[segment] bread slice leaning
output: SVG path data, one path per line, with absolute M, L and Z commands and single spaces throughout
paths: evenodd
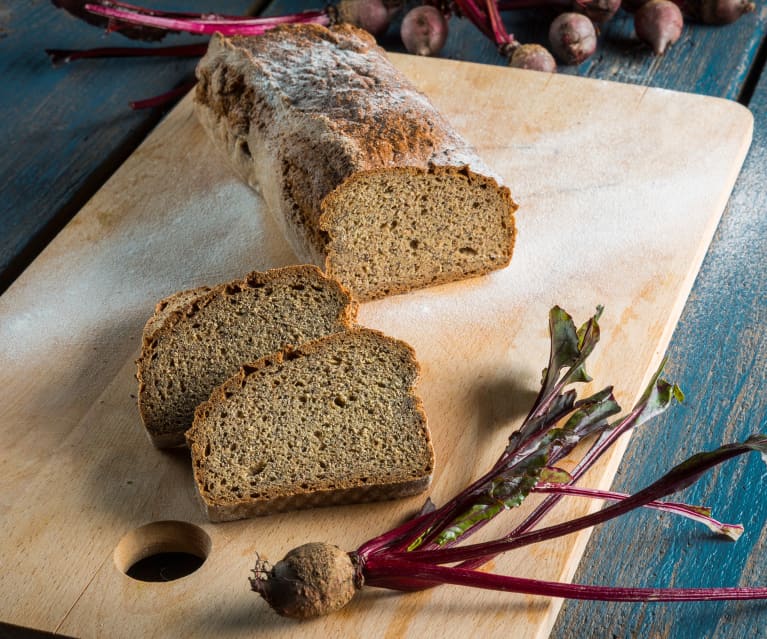
M 371 35 L 344 23 L 329 29 L 315 24 L 281 25 L 255 38 L 214 36 L 196 71 L 195 109 L 201 123 L 244 180 L 260 192 L 297 254 L 339 280 L 361 301 L 484 274 L 510 264 L 515 238 L 514 203 L 509 191 L 478 156 L 473 148 L 390 61 Z
M 316 506 L 380 500 L 417 494 L 429 486 L 435 461 L 422 403 L 414 389 L 420 371 L 411 346 L 370 329 L 356 328 L 267 357 L 245 367 L 212 393 L 210 400 L 197 408 L 193 427 L 186 434 L 192 457 L 194 476 L 205 512 L 212 521 L 222 521 Z
M 356 318 L 356 305 L 346 290 L 335 281 L 325 277 L 316 267 L 304 265 L 251 273 L 242 279 L 210 288 L 206 287 L 177 293 L 159 303 L 144 329 L 142 353 L 137 361 L 138 403 L 140 414 L 150 440 L 158 447 L 184 445 L 184 432 L 192 425 L 196 406 L 209 398 L 212 390 L 237 371 L 243 363 L 257 359 L 291 345 L 295 346 L 349 328 Z

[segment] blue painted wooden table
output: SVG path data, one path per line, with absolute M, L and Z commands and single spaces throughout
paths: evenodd
M 688 402 L 634 435 L 613 489 L 629 492 L 645 485 L 690 454 L 767 429 L 767 121 L 767 41 L 767 8 L 761 1 L 756 12 L 725 28 L 687 25 L 681 40 L 662 58 L 654 57 L 635 40 L 629 15 L 620 12 L 601 33 L 598 54 L 578 67 L 560 68 L 560 72 L 725 97 L 746 104 L 756 117 L 751 151 L 683 313 L 669 349 L 669 375 L 685 389 Z M 3 117 L 0 126 L 0 291 L 4 290 L 144 138 L 161 117 L 163 110 L 130 111 L 128 100 L 155 95 L 184 82 L 190 75 L 195 61 L 182 59 L 100 60 L 52 68 L 43 50 L 47 47 L 75 48 L 119 45 L 116 40 L 55 10 L 48 2 L 0 4 L 0 101 Z M 713 473 L 683 495 L 686 501 L 713 505 L 722 520 L 743 522 L 747 531 L 736 544 L 715 539 L 684 522 L 638 512 L 595 530 L 575 579 L 583 583 L 654 586 L 767 585 L 767 503 L 764 471 L 755 457 Z M 767 607 L 764 603 L 624 604 L 566 602 L 551 636 L 558 638 L 583 637 L 767 637 Z M 494 47 L 465 20 L 453 19 L 443 57 L 503 65 Z M 522 41 L 543 41 L 550 16 L 528 11 L 505 16 L 507 26 Z M 161 3 L 166 7 L 239 13 L 254 9 L 245 2 L 178 1 Z M 325 3 L 274 2 L 265 9 L 269 13 L 282 13 Z M 394 30 L 381 40 L 388 49 L 402 50 Z M 173 36 L 172 42 L 196 41 L 188 36 Z

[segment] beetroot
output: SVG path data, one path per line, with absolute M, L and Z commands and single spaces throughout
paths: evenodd
M 337 4 L 338 17 L 340 21 L 349 23 L 362 28 L 374 35 L 380 35 L 387 30 L 391 19 L 397 8 L 396 3 L 388 2 L 381 0 L 342 0 Z
M 557 67 L 556 62 L 550 52 L 543 46 L 536 44 L 525 44 L 514 48 L 509 59 L 509 66 L 516 68 L 526 69 L 547 72 L 555 72 Z
M 259 560 L 250 580 L 252 590 L 260 594 L 276 612 L 283 616 L 299 619 L 303 619 L 325 615 L 340 609 L 351 600 L 357 589 L 356 571 L 349 555 L 336 546 L 318 542 L 305 544 L 292 550 L 273 567 Z
M 706 24 L 725 25 L 734 22 L 743 15 L 755 11 L 755 4 L 749 0 L 684 0 L 682 5 L 683 11 L 691 17 Z
M 581 11 L 593 22 L 597 24 L 603 24 L 612 18 L 622 5 L 621 0 L 574 0 L 572 8 L 576 11 Z
M 566 12 L 554 19 L 549 30 L 549 38 L 552 49 L 556 57 L 564 63 L 570 65 L 578 65 L 594 53 L 597 43 L 596 32 L 592 21 L 584 15 L 572 12 Z
M 410 10 L 404 17 L 401 25 L 400 34 L 404 45 L 408 52 L 418 55 L 428 56 L 435 55 L 441 50 L 445 43 L 448 31 L 447 23 L 443 13 L 433 6 L 423 5 Z
M 677 42 L 681 35 L 683 26 L 683 16 L 678 6 L 670 0 L 650 0 L 636 11 L 634 18 L 634 24 L 637 35 L 640 39 L 651 47 L 656 55 L 663 55 L 667 50 L 669 46 Z

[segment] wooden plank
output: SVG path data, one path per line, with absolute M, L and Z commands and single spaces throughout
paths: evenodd
M 86 24 L 55 8 L 51 2 L 18 2 L 0 13 L 0 32 L 3 53 L 0 57 L 0 112 L 4 115 L 0 132 L 0 147 L 8 151 L 0 155 L 0 264 L 0 292 L 4 290 L 156 125 L 165 110 L 130 111 L 129 101 L 158 95 L 190 79 L 195 60 L 161 58 L 90 60 L 54 68 L 45 53 L 46 48 L 75 49 L 115 46 L 137 46 L 141 44 L 114 34 L 106 37 L 101 29 Z M 210 8 L 210 3 L 199 0 L 170 0 L 163 7 L 190 10 Z M 241 0 L 216 3 L 219 11 L 244 12 L 251 3 Z M 163 43 L 174 44 L 202 41 L 190 36 L 169 36 Z
M 689 454 L 766 429 L 767 421 L 767 330 L 767 261 L 767 73 L 763 73 L 750 105 L 756 118 L 754 141 L 728 207 L 708 253 L 668 351 L 670 375 L 687 391 L 686 407 L 664 416 L 652 427 L 633 436 L 614 489 L 632 491 L 648 483 Z M 580 582 L 656 586 L 767 585 L 767 501 L 764 497 L 764 468 L 756 458 L 744 463 L 727 465 L 681 495 L 687 502 L 712 505 L 719 520 L 744 523 L 746 532 L 737 543 L 722 542 L 684 522 L 637 513 L 595 531 L 575 579 Z M 552 636 L 556 638 L 584 637 L 681 637 L 719 639 L 765 637 L 767 607 L 759 601 L 678 605 L 667 604 L 625 605 L 566 602 Z
M 276 617 L 247 590 L 246 578 L 256 550 L 274 561 L 291 545 L 323 537 L 350 549 L 420 507 L 422 497 L 392 503 L 317 510 L 222 525 L 206 524 L 196 504 L 187 456 L 156 451 L 147 444 L 136 414 L 134 366 L 142 325 L 157 298 L 179 288 L 224 281 L 252 269 L 285 264 L 294 259 L 259 200 L 236 180 L 205 139 L 186 102 L 171 114 L 0 300 L 0 401 L 4 407 L 0 538 L 7 567 L 0 598 L 0 619 L 77 636 L 291 636 L 296 625 Z M 660 359 L 736 176 L 750 138 L 751 117 L 730 102 L 623 85 L 403 56 L 396 59 L 506 180 L 521 203 L 519 245 L 511 267 L 488 277 L 362 305 L 360 321 L 411 342 L 424 368 L 421 392 L 433 429 L 438 465 L 432 497 L 440 503 L 493 461 L 525 409 L 546 359 L 546 312 L 559 302 L 581 320 L 599 303 L 607 304 L 601 349 L 590 370 L 599 384 L 616 383 L 620 402 L 630 406 Z M 438 614 L 448 636 L 480 635 L 530 637 L 544 636 L 553 621 L 559 602 L 494 593 L 443 588 L 407 597 L 368 591 L 341 614 L 305 626 L 308 631 L 334 636 L 422 636 Z M 118 571 L 112 555 L 122 536 L 141 524 L 158 519 L 179 519 L 200 525 L 211 536 L 213 549 L 202 568 L 187 578 L 162 585 L 133 581 Z M 497 559 L 497 571 L 554 579 L 570 578 L 587 537 L 579 536 Z M 591 479 L 608 483 L 622 451 L 617 450 Z M 649 160 L 625 178 L 636 152 Z M 559 516 L 579 514 L 590 506 L 574 503 Z

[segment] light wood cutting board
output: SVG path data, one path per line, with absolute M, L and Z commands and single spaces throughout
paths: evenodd
M 225 281 L 252 271 L 295 262 L 259 198 L 236 180 L 195 122 L 188 99 L 179 105 L 0 300 L 0 425 L 2 448 L 0 620 L 82 637 L 251 637 L 255 636 L 408 637 L 545 637 L 559 608 L 560 601 L 446 587 L 408 596 L 370 589 L 333 617 L 300 624 L 277 617 L 249 590 L 247 580 L 256 552 L 275 562 L 293 545 L 324 539 L 350 550 L 419 509 L 425 496 L 387 503 L 320 509 L 227 524 L 207 524 L 196 504 L 188 458 L 183 453 L 155 451 L 144 436 L 135 405 L 134 364 L 142 327 L 158 299 L 178 289 Z M 491 465 L 530 405 L 547 358 L 547 311 L 559 303 L 581 322 L 604 303 L 603 338 L 589 369 L 598 385 L 615 384 L 619 401 L 628 409 L 661 358 L 751 141 L 752 117 L 743 107 L 721 100 L 640 87 L 440 60 L 395 56 L 394 61 L 421 87 L 503 178 L 520 204 L 518 245 L 510 267 L 493 275 L 362 305 L 360 322 L 412 343 L 424 368 L 420 389 L 433 432 L 438 463 L 431 495 L 438 505 Z M 181 520 L 202 527 L 213 541 L 208 558 L 194 574 L 169 583 L 145 583 L 128 578 L 116 566 L 114 552 L 123 536 L 141 525 L 158 520 Z M 565 581 L 572 576 L 588 535 L 584 533 L 500 557 L 489 568 L 502 573 Z M 622 453 L 620 449 L 588 478 L 589 485 L 608 487 Z M 557 518 L 579 515 L 595 504 L 564 502 Z

